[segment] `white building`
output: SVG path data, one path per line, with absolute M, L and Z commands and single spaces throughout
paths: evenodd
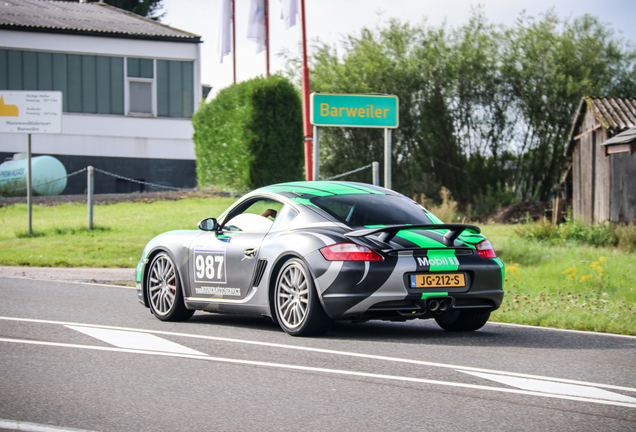
M 55 90 L 63 92 L 62 134 L 32 135 L 32 150 L 34 155 L 52 155 L 61 161 L 69 173 L 90 165 L 126 177 L 171 186 L 192 188 L 196 186 L 196 170 L 191 117 L 201 102 L 200 59 L 200 37 L 101 3 L 82 3 L 36 0 L 1 0 L 0 5 L 0 95 L 3 90 Z M 96 173 L 95 193 L 126 192 L 140 190 L 139 184 Z M 0 134 L 0 162 L 26 150 L 26 137 L 20 134 Z M 86 186 L 85 175 L 70 178 L 65 193 L 84 193 Z M 143 190 L 159 190 L 146 186 Z

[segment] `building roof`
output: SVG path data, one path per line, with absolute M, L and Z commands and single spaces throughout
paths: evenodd
M 636 126 L 636 99 L 632 98 L 613 98 L 583 97 L 587 105 L 592 111 L 597 119 L 605 129 L 622 130 Z
M 114 7 L 101 3 L 81 3 L 61 1 L 37 0 L 0 0 L 0 29 L 26 31 L 35 31 L 59 33 L 68 33 L 97 36 L 130 38 L 199 43 L 201 39 L 198 35 L 180 30 Z
M 575 139 L 575 133 L 583 120 L 587 109 L 591 110 L 600 124 L 600 127 L 610 130 L 610 135 L 615 135 L 629 128 L 636 127 L 636 98 L 591 97 L 587 96 L 582 98 L 575 115 L 568 139 L 565 154 L 570 155 L 574 149 Z M 592 132 L 591 131 L 578 131 L 582 133 Z

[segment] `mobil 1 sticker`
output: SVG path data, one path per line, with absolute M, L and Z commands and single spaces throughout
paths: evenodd
M 223 243 L 223 246 L 218 248 L 200 247 L 195 247 L 194 254 L 194 264 L 195 282 L 206 283 L 210 283 L 211 282 L 225 284 L 226 282 L 225 248 Z

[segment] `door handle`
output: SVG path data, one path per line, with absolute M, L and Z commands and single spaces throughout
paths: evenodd
M 256 248 L 248 248 L 244 250 L 244 254 L 245 258 L 251 259 L 255 258 L 256 254 Z

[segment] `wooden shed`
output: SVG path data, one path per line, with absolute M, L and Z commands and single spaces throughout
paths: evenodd
M 564 189 L 570 192 L 566 198 L 570 199 L 574 217 L 590 224 L 598 222 L 636 222 L 636 136 L 632 128 L 636 127 L 636 98 L 609 98 L 583 97 L 572 124 L 567 151 L 571 161 L 571 165 L 567 173 L 568 186 Z

